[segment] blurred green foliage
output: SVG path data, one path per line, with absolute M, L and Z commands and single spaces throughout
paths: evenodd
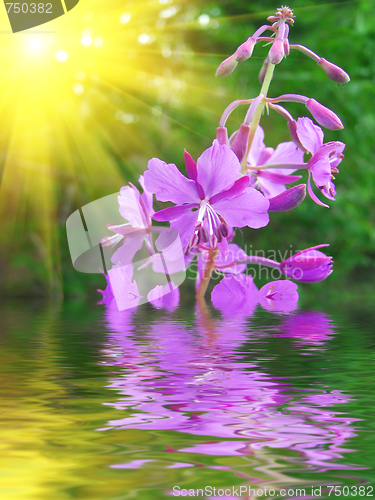
M 372 1 L 347 1 L 333 3 L 299 0 L 297 6 L 291 5 L 296 16 L 295 24 L 290 31 L 290 42 L 304 45 L 328 60 L 343 67 L 351 76 L 351 83 L 341 86 L 329 80 L 313 61 L 294 51 L 276 68 L 269 95 L 297 93 L 314 98 L 337 113 L 344 123 L 345 129 L 337 132 L 325 131 L 325 142 L 337 139 L 346 143 L 345 157 L 336 180 L 337 202 L 330 202 L 330 210 L 317 206 L 308 197 L 298 209 L 286 213 L 272 214 L 270 223 L 265 229 L 244 231 L 244 238 L 256 248 L 288 250 L 291 244 L 296 250 L 322 243 L 331 243 L 330 253 L 335 258 L 335 272 L 331 278 L 338 284 L 367 283 L 370 287 L 375 274 L 375 172 L 374 163 L 375 41 L 373 35 L 375 28 L 374 6 Z M 222 111 L 233 99 L 255 97 L 259 91 L 258 73 L 267 52 L 259 43 L 251 60 L 240 64 L 232 75 L 224 79 L 214 78 L 215 68 L 280 6 L 269 0 L 255 3 L 242 0 L 222 0 L 217 2 L 193 2 L 189 7 L 195 19 L 205 14 L 216 23 L 201 24 L 186 21 L 184 6 L 172 22 L 176 27 L 176 37 L 183 41 L 187 55 L 169 59 L 173 72 L 178 72 L 187 84 L 184 97 L 178 107 L 166 105 L 155 108 L 156 102 L 140 93 L 128 98 L 144 103 L 138 109 L 140 119 L 136 129 L 137 141 L 132 141 L 117 123 L 110 124 L 107 134 L 113 136 L 123 135 L 123 147 L 114 150 L 104 135 L 100 138 L 123 176 L 124 183 L 137 181 L 138 176 L 146 167 L 148 158 L 156 156 L 169 163 L 174 162 L 183 170 L 183 151 L 184 147 L 196 158 L 211 144 Z M 78 274 L 72 267 L 66 241 L 65 222 L 68 215 L 85 203 L 114 192 L 112 184 L 104 182 L 106 165 L 103 165 L 103 177 L 79 186 L 79 194 L 70 195 L 71 184 L 59 178 L 56 187 L 56 197 L 60 200 L 56 236 L 61 255 L 52 257 L 52 264 L 60 267 L 59 273 L 47 273 L 42 253 L 33 257 L 28 238 L 22 235 L 17 247 L 2 265 L 11 266 L 14 270 L 9 279 L 2 282 L 2 293 L 16 295 L 32 294 L 83 295 L 104 284 L 99 276 Z M 275 147 L 280 141 L 290 141 L 285 121 L 278 115 L 263 116 L 261 123 L 266 132 L 266 145 Z M 227 124 L 232 133 L 238 126 L 246 110 L 238 109 Z M 302 105 L 287 105 L 294 118 L 308 114 Z M 97 99 L 97 111 L 106 104 Z

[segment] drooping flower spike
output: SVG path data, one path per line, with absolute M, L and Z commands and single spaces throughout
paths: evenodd
M 275 68 L 294 48 L 313 59 L 329 78 L 341 84 L 351 80 L 345 71 L 301 45 L 289 44 L 289 28 L 294 22 L 293 10 L 283 5 L 274 15 L 267 18 L 271 25 L 264 24 L 218 67 L 216 76 L 225 76 L 231 73 L 239 63 L 251 58 L 256 43 L 267 42 L 268 52 L 259 75 L 262 86 L 258 95 L 250 98 L 235 100 L 225 108 L 216 131 L 216 140 L 196 161 L 185 151 L 186 178 L 175 166 L 154 158 L 149 161 L 148 169 L 140 180 L 143 190 L 142 194 L 132 184 L 122 189 L 119 197 L 120 213 L 127 220 L 125 224 L 108 226 L 116 235 L 103 238 L 102 245 L 112 247 L 120 243 L 119 248 L 112 257 L 114 267 L 108 271 L 106 289 L 103 293 L 102 302 L 114 304 L 123 309 L 148 301 L 156 307 L 163 307 L 172 311 L 178 304 L 179 290 L 169 276 L 185 271 L 188 265 L 196 265 L 196 286 L 198 303 L 203 299 L 212 275 L 227 275 L 212 291 L 212 302 L 225 314 L 248 314 L 259 304 L 272 311 L 287 313 L 295 309 L 298 298 L 297 286 L 288 280 L 272 281 L 258 291 L 251 276 L 245 274 L 248 264 L 267 266 L 277 273 L 297 281 L 309 283 L 323 280 L 332 273 L 333 260 L 319 250 L 326 244 L 308 248 L 280 262 L 256 255 L 249 255 L 233 241 L 236 227 L 262 228 L 269 223 L 269 212 L 292 210 L 299 205 L 306 197 L 306 185 L 302 184 L 286 187 L 302 178 L 297 171 L 308 170 L 307 189 L 311 198 L 320 205 L 327 206 L 318 199 L 313 190 L 311 179 L 326 198 L 334 200 L 336 192 L 333 181 L 343 157 L 344 143 L 336 141 L 324 144 L 323 130 L 307 117 L 296 119 L 281 104 L 285 102 L 303 103 L 320 126 L 333 130 L 344 128 L 340 118 L 331 110 L 312 98 L 298 94 L 285 94 L 271 99 L 268 94 Z M 263 129 L 258 125 L 265 109 L 276 112 L 286 119 L 292 141 L 280 143 L 275 149 L 265 146 Z M 249 106 L 244 118 L 229 137 L 226 125 L 229 115 L 240 105 Z M 148 287 L 135 273 L 144 269 L 165 274 L 167 282 L 155 285 L 152 278 Z M 133 257 L 145 244 L 150 254 L 138 268 L 132 265 Z M 153 193 L 159 202 L 169 202 L 174 204 L 155 213 L 152 206 Z M 170 228 L 153 227 L 153 221 L 170 222 Z M 162 241 L 172 243 L 165 249 L 157 248 Z M 153 243 L 150 235 L 165 232 Z M 264 36 L 264 31 L 269 31 L 272 36 Z M 312 155 L 304 162 L 304 154 Z M 175 239 L 168 232 L 178 235 Z M 181 258 L 173 258 L 178 252 Z

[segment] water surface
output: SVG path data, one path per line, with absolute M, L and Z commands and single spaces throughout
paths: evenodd
M 220 490 L 243 487 L 275 491 L 275 495 L 284 498 L 311 498 L 311 488 L 322 488 L 322 498 L 329 498 L 327 485 L 347 486 L 352 496 L 369 496 L 374 482 L 374 441 L 373 360 L 374 354 L 373 313 L 364 306 L 340 309 L 300 309 L 288 315 L 279 315 L 258 309 L 251 315 L 222 316 L 210 306 L 203 310 L 191 306 L 168 313 L 145 305 L 131 312 L 68 301 L 61 306 L 15 302 L 1 304 L 1 359 L 1 474 L 0 495 L 5 500 L 93 499 L 103 500 L 172 498 L 184 489 L 195 495 L 207 486 L 205 498 L 221 498 Z M 305 494 L 282 494 L 282 489 L 305 489 Z

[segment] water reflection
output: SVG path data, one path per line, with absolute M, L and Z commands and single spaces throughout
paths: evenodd
M 186 460 L 186 453 L 213 456 L 239 456 L 256 458 L 267 453 L 268 460 L 272 460 L 272 448 L 292 451 L 291 461 L 309 470 L 319 472 L 338 469 L 351 469 L 357 466 L 339 463 L 344 453 L 350 451 L 345 447 L 347 440 L 355 435 L 352 425 L 356 420 L 334 410 L 334 405 L 346 403 L 352 399 L 337 388 L 323 387 L 317 375 L 312 384 L 296 388 L 292 377 L 275 377 L 268 373 L 267 364 L 277 356 L 262 349 L 254 349 L 249 355 L 248 342 L 256 342 L 268 332 L 255 327 L 251 319 L 213 319 L 208 309 L 197 309 L 193 323 L 189 324 L 168 315 L 138 329 L 134 311 L 120 311 L 107 307 L 106 318 L 110 340 L 103 354 L 104 364 L 120 367 L 120 371 L 109 382 L 109 387 L 123 397 L 109 404 L 119 410 L 119 418 L 111 421 L 101 431 L 117 429 L 139 429 L 176 431 L 202 437 L 190 446 L 174 449 L 167 446 L 165 451 L 176 452 L 174 468 L 194 465 Z M 279 318 L 280 341 L 287 342 L 283 337 L 291 337 L 299 347 L 310 349 L 323 349 L 334 333 L 334 326 L 328 315 L 301 312 Z M 142 460 L 112 464 L 117 468 L 136 468 L 151 460 Z M 252 478 L 243 473 L 242 477 Z

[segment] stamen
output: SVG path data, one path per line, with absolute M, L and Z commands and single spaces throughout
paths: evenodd
M 189 244 L 191 248 L 193 248 L 197 245 L 199 244 L 200 238 L 199 233 L 195 233 L 191 236 Z
M 209 235 L 207 229 L 202 225 L 199 230 L 201 240 L 203 243 L 207 243 L 209 239 Z
M 224 238 L 227 238 L 229 234 L 228 226 L 224 223 L 221 223 L 220 228 L 221 233 Z
M 211 248 L 216 248 L 217 246 L 218 240 L 215 234 L 211 234 L 210 237 L 209 241 Z
M 215 233 L 214 233 L 216 236 L 219 243 L 222 242 L 223 238 L 223 236 L 220 230 L 220 227 L 215 227 Z
M 191 253 L 191 251 L 190 242 L 188 242 L 185 247 L 184 250 L 184 255 L 187 256 Z

